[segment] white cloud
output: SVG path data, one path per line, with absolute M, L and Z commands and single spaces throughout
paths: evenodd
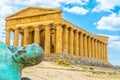
M 109 49 L 119 50 L 120 52 L 120 36 L 116 35 L 112 35 L 102 34 L 97 34 L 99 35 L 103 35 L 108 37 L 108 45 Z
M 90 1 L 88 0 L 56 0 L 62 3 L 69 4 L 77 4 L 84 5 L 88 3 Z
M 104 16 L 96 23 L 97 29 L 102 30 L 108 30 L 115 31 L 120 30 L 120 11 L 117 15 L 117 13 L 113 13 L 107 16 Z
M 80 15 L 84 15 L 89 12 L 88 11 L 88 10 L 82 7 L 74 6 L 76 7 L 68 8 L 64 8 L 64 12 L 65 11 L 76 14 Z
M 8 0 L 4 0 L 0 2 L 0 16 L 5 16 L 11 13 L 12 13 L 12 6 L 9 6 L 7 2 L 8 2 Z
M 109 37 L 109 48 L 111 48 L 115 50 L 119 50 L 120 52 L 120 36 L 108 35 Z
M 119 50 L 120 52 L 120 40 L 116 41 L 110 42 L 109 47 L 115 50 Z
M 108 12 L 115 8 L 115 6 L 120 6 L 120 0 L 97 0 L 95 1 L 99 4 L 94 8 L 93 9 L 92 11 L 94 12 L 107 11 Z
M 5 41 L 5 32 L 3 28 L 4 27 L 0 27 L 0 41 L 6 42 Z
M 120 36 L 115 35 L 111 35 L 101 34 L 109 37 L 108 40 L 108 45 L 109 49 L 112 49 L 120 51 Z

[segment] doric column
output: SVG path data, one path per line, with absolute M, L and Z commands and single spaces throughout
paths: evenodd
M 80 42 L 79 45 L 80 43 L 80 49 L 79 52 L 80 50 L 80 55 L 82 58 L 84 53 L 83 52 L 83 35 L 84 34 L 80 33 L 80 40 L 79 38 Z
M 96 39 L 96 60 L 98 60 L 98 41 Z
M 26 26 L 26 28 L 24 28 L 24 41 L 23 45 L 25 45 L 29 44 L 29 30 Z
M 94 43 L 94 54 L 96 60 L 97 58 L 97 42 L 95 38 Z
M 101 41 L 101 47 L 100 45 L 101 51 L 101 60 L 104 61 L 104 55 L 103 50 L 104 52 L 103 43 Z
M 33 42 L 33 33 L 31 32 L 29 32 L 29 44 L 32 44 Z M 34 35 L 34 37 L 35 37 L 35 36 Z
M 17 29 L 15 29 L 14 34 L 14 46 L 18 46 L 19 44 L 19 30 Z
M 73 51 L 73 34 L 74 34 L 72 29 L 70 29 L 69 34 L 69 52 L 70 56 L 72 56 L 74 52 Z
M 104 44 L 105 48 L 105 61 L 108 62 L 108 55 L 107 48 L 107 44 Z
M 50 25 L 45 25 L 45 40 L 44 53 L 46 54 L 50 54 Z
M 88 40 L 88 50 L 89 58 L 91 58 L 92 57 L 91 52 L 91 39 L 89 35 Z
M 63 30 L 64 31 L 63 34 L 63 50 L 67 55 L 68 53 L 68 28 L 65 26 Z
M 24 36 L 23 32 L 22 34 L 21 32 L 21 46 L 23 46 Z
M 37 26 L 35 26 L 35 30 L 34 37 L 34 43 L 38 44 L 39 45 L 40 40 L 40 36 L 39 27 Z
M 94 38 L 92 38 L 92 43 L 91 48 L 92 56 L 93 60 L 95 58 L 94 51 L 95 50 L 94 47 L 95 49 L 94 42 Z
M 75 31 L 75 36 L 74 34 L 75 39 L 74 37 L 75 47 L 74 45 L 75 49 L 75 56 L 76 56 L 80 55 L 78 53 L 78 33 L 79 32 Z
M 100 60 L 100 41 L 98 41 L 98 60 Z
M 10 30 L 6 30 L 6 44 L 9 45 L 10 45 Z
M 101 41 L 99 41 L 99 60 L 102 60 L 101 53 Z
M 87 35 L 84 35 L 84 44 L 83 42 L 84 48 L 84 55 L 86 56 L 83 56 L 87 58 L 88 57 L 87 52 Z
M 56 26 L 56 50 L 55 50 L 57 54 L 61 54 L 62 52 L 62 25 L 58 24 Z
M 101 58 L 101 41 L 99 41 L 99 60 L 103 60 Z
M 105 52 L 105 46 L 103 42 L 102 46 L 103 44 L 103 60 L 106 61 L 106 60 L 105 57 L 106 59 L 105 55 L 106 57 Z

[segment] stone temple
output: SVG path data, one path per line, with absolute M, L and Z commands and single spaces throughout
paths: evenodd
M 10 46 L 11 32 L 15 33 L 14 34 L 13 45 L 16 46 L 22 46 L 33 43 L 36 43 L 43 47 L 44 51 L 44 54 L 47 55 L 53 54 L 56 56 L 61 55 L 63 52 L 70 56 L 74 56 L 81 57 L 98 60 L 108 63 L 107 51 L 108 37 L 101 35 L 96 35 L 88 32 L 63 19 L 62 16 L 62 11 L 58 9 L 52 8 L 45 8 L 33 7 L 29 7 L 27 8 L 22 10 L 14 14 L 7 17 L 6 18 L 6 28 L 5 26 L 6 34 L 6 44 Z

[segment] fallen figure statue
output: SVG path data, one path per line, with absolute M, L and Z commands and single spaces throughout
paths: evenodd
M 8 46 L 4 43 L 0 41 L 0 80 L 21 80 L 21 77 L 22 73 L 21 75 L 22 69 L 24 69 L 26 67 L 33 66 L 40 63 L 43 60 L 44 56 L 43 50 L 40 46 L 36 44 L 32 44 L 21 47 L 9 46 Z

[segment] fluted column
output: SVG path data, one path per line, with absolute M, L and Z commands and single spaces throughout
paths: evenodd
M 80 40 L 79 38 L 80 42 L 79 45 L 80 43 L 80 49 L 79 52 L 80 50 L 80 55 L 82 58 L 84 53 L 83 52 L 83 35 L 84 34 L 80 33 Z
M 10 30 L 6 30 L 6 44 L 9 45 L 10 45 Z
M 94 51 L 95 46 L 94 45 L 94 39 L 93 37 L 91 42 L 92 42 L 91 48 L 92 56 L 93 60 L 95 58 Z
M 75 31 L 75 36 L 74 34 L 75 39 L 74 37 L 75 41 L 74 39 L 75 45 L 75 56 L 76 56 L 80 55 L 78 53 L 78 33 L 79 32 Z
M 105 46 L 103 42 L 102 46 L 103 44 L 103 60 L 106 61 L 105 56 L 106 56 L 105 53 Z
M 96 40 L 96 57 L 97 61 L 99 56 L 98 55 L 98 40 Z
M 97 59 L 97 55 L 96 57 L 97 51 L 97 42 L 95 38 L 94 43 L 94 53 L 95 59 Z
M 104 43 L 102 43 L 102 47 L 103 51 L 102 50 L 103 57 L 104 62 L 105 60 L 105 50 Z
M 14 34 L 14 46 L 18 46 L 19 44 L 19 30 L 17 29 L 15 29 Z
M 73 54 L 73 34 L 74 34 L 72 29 L 70 29 L 69 38 L 69 53 L 71 57 Z
M 88 40 L 88 50 L 89 58 L 91 58 L 92 57 L 91 52 L 91 39 L 89 35 Z
M 83 42 L 84 46 L 84 57 L 88 58 L 86 57 L 88 57 L 87 52 L 87 35 L 84 35 L 84 44 Z
M 31 32 L 29 32 L 29 44 L 32 44 L 33 42 L 33 33 Z M 35 36 L 34 35 L 34 37 L 35 37 Z
M 62 32 L 63 28 L 62 30 L 62 25 L 58 24 L 57 26 L 56 24 L 56 47 L 55 45 L 56 49 L 55 52 L 56 50 L 56 54 L 61 54 L 62 52 Z
M 34 39 L 34 43 L 35 43 L 39 45 L 40 41 L 40 36 L 39 27 L 35 27 Z
M 23 45 L 25 45 L 29 44 L 29 30 L 26 26 L 26 28 L 24 28 L 24 41 Z
M 67 55 L 68 53 L 68 28 L 66 27 L 64 27 L 63 38 L 63 50 Z
M 98 48 L 98 60 L 100 60 L 100 44 L 98 40 L 98 46 L 97 44 Z
M 107 44 L 104 44 L 105 48 L 105 61 L 108 62 L 108 55 L 107 48 Z
M 45 25 L 45 40 L 44 53 L 46 54 L 50 54 L 50 25 Z
M 24 36 L 23 32 L 22 34 L 21 32 L 21 46 L 23 46 Z
M 104 61 L 104 56 L 103 49 L 103 45 L 101 41 L 100 45 L 101 51 L 101 60 Z

